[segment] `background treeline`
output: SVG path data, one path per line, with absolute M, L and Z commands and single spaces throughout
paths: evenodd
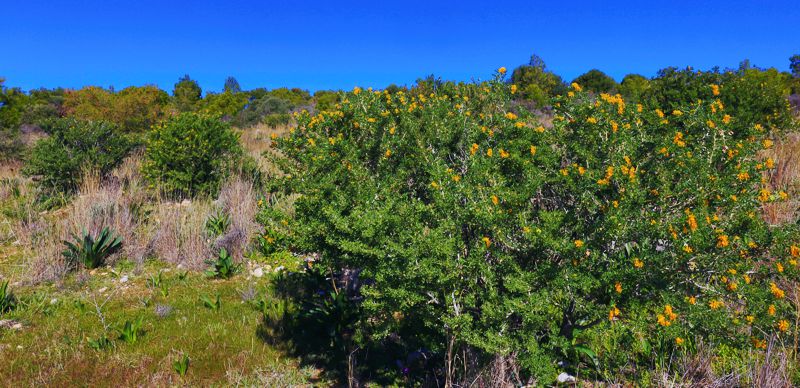
M 204 92 L 196 81 L 185 75 L 176 82 L 171 94 L 152 85 L 127 87 L 121 90 L 91 86 L 73 90 L 63 88 L 23 90 L 8 86 L 0 79 L 0 154 L 5 158 L 18 156 L 23 148 L 23 136 L 39 129 L 46 130 L 48 120 L 69 117 L 82 120 L 111 122 L 125 133 L 142 133 L 171 115 L 182 112 L 200 112 L 218 117 L 236 127 L 247 127 L 262 123 L 271 126 L 289 124 L 293 111 L 308 110 L 330 110 L 339 101 L 341 91 L 322 90 L 312 93 L 305 89 L 284 87 L 270 90 L 262 87 L 244 91 L 234 77 L 226 78 L 222 93 Z M 754 109 L 770 110 L 770 106 L 787 101 L 797 109 L 800 104 L 800 55 L 791 56 L 788 70 L 758 68 L 745 59 L 736 69 L 713 68 L 704 72 L 688 68 L 666 67 L 650 78 L 639 74 L 627 74 L 620 83 L 598 69 L 592 69 L 568 82 L 547 67 L 543 59 L 534 54 L 528 63 L 514 68 L 509 81 L 519 88 L 518 100 L 546 110 L 551 99 L 565 93 L 569 83 L 574 82 L 594 93 L 621 94 L 627 101 L 669 108 L 704 98 L 707 84 L 716 84 L 737 90 L 738 105 Z M 411 88 L 422 91 L 440 87 L 447 83 L 432 75 L 419 79 Z M 410 87 L 391 84 L 385 89 L 392 92 Z M 766 91 L 772 100 L 763 98 L 762 91 Z

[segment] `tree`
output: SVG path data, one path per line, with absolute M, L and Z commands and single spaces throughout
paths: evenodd
M 226 80 L 224 84 L 223 92 L 228 92 L 234 94 L 239 93 L 242 91 L 240 86 L 237 80 L 233 76 L 229 76 Z
M 65 93 L 63 106 L 67 116 L 83 120 L 100 121 L 108 121 L 118 125 L 123 132 L 143 132 L 166 117 L 169 95 L 155 86 L 129 87 L 117 92 L 110 91 L 96 86 L 90 86 L 77 90 L 70 90 Z
M 335 106 L 340 100 L 340 92 L 331 90 L 319 90 L 314 93 L 313 99 L 315 106 L 315 111 L 332 110 Z
M 234 93 L 228 91 L 221 93 L 208 93 L 199 103 L 200 108 L 199 110 L 205 113 L 222 118 L 224 120 L 230 120 L 236 116 L 248 103 L 248 96 L 244 93 Z
M 519 94 L 523 99 L 531 101 L 538 106 L 542 107 L 549 104 L 550 99 L 565 92 L 565 86 L 561 77 L 547 70 L 545 63 L 538 55 L 532 55 L 528 64 L 520 66 L 513 70 L 511 77 L 511 81 L 519 90 Z
M 796 78 L 800 78 L 800 54 L 796 54 L 789 58 L 790 62 L 790 68 L 792 75 Z
M 173 100 L 176 107 L 180 112 L 195 111 L 198 102 L 202 96 L 202 90 L 197 81 L 191 79 L 188 74 L 183 76 L 178 81 L 174 86 L 173 93 Z
M 615 80 L 601 71 L 596 69 L 593 69 L 577 77 L 572 83 L 576 83 L 587 90 L 596 94 L 603 93 L 612 93 L 616 91 L 618 85 Z
M 623 79 L 618 89 L 621 94 L 627 99 L 633 102 L 639 102 L 641 97 L 650 87 L 650 81 L 644 76 L 637 74 L 628 74 Z

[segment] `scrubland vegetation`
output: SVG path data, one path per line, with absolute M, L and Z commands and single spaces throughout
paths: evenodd
M 456 83 L 429 76 L 411 86 L 314 92 L 291 88 L 243 90 L 231 76 L 220 93 L 206 93 L 188 75 L 180 78 L 171 94 L 154 87 L 19 90 L 3 85 L 0 101 L 0 378 L 16 385 L 31 385 L 460 386 L 791 386 L 800 384 L 797 358 L 800 318 L 800 231 L 798 227 L 798 93 L 800 89 L 800 57 L 791 57 L 790 72 L 753 67 L 745 61 L 738 69 L 664 69 L 652 78 L 630 74 L 619 83 L 595 69 L 566 84 L 537 57 L 511 71 L 501 68 L 482 82 Z

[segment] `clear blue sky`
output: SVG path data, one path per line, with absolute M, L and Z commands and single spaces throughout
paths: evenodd
M 227 75 L 236 76 L 243 88 L 293 86 L 310 89 L 349 88 L 355 85 L 383 87 L 391 83 L 410 84 L 417 78 L 432 73 L 447 79 L 463 80 L 486 78 L 497 66 L 512 68 L 527 61 L 532 53 L 540 55 L 551 69 L 569 80 L 594 67 L 620 80 L 626 73 L 635 72 L 650 76 L 665 66 L 734 67 L 746 57 L 759 66 L 788 70 L 788 56 L 800 52 L 800 5 L 795 1 L 582 1 L 442 2 L 432 1 L 225 1 L 9 0 L 0 5 L 0 76 L 7 78 L 7 85 L 28 89 L 36 87 L 126 86 L 156 84 L 170 92 L 178 77 L 187 74 L 199 81 L 204 90 L 220 90 Z

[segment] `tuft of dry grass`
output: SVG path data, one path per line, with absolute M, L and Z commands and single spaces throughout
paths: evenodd
M 762 213 L 765 220 L 772 225 L 791 223 L 797 221 L 800 209 L 800 173 L 800 138 L 800 134 L 794 133 L 788 135 L 781 139 L 770 149 L 763 152 L 762 158 L 773 158 L 776 167 L 766 175 L 770 190 L 774 192 L 782 190 L 788 194 L 788 199 L 784 201 L 769 203 L 762 206 Z
M 219 193 L 218 203 L 222 211 L 230 217 L 231 223 L 226 232 L 215 241 L 214 245 L 215 249 L 225 248 L 237 260 L 241 260 L 253 237 L 259 231 L 259 225 L 255 220 L 257 209 L 256 193 L 252 183 L 237 177 L 225 183 Z
M 179 203 L 164 201 L 159 202 L 153 212 L 153 226 L 154 234 L 150 243 L 155 256 L 166 262 L 192 269 L 200 269 L 204 267 L 204 263 L 211 255 L 210 242 L 206 234 L 205 227 L 206 220 L 213 210 L 212 204 L 207 200 L 199 200 L 193 201 L 185 200 Z
M 665 371 L 655 376 L 654 385 L 661 387 L 694 387 L 717 388 L 736 386 L 740 386 L 740 376 L 735 373 L 731 373 L 721 376 L 716 373 L 713 368 L 713 363 L 714 357 L 709 347 L 701 342 L 697 347 L 697 352 L 683 355 L 670 363 Z
M 241 143 L 247 154 L 253 157 L 258 163 L 260 170 L 267 175 L 274 175 L 278 173 L 277 168 L 270 162 L 270 157 L 275 155 L 275 150 L 271 147 L 272 141 L 272 136 L 283 136 L 289 132 L 291 125 L 280 126 L 276 127 L 270 127 L 263 124 L 258 125 L 239 131 Z
M 773 336 L 770 341 L 763 357 L 755 357 L 755 361 L 749 365 L 748 374 L 751 386 L 758 387 L 771 387 L 780 388 L 793 386 L 788 370 L 788 357 L 783 346 L 776 351 L 776 344 Z

